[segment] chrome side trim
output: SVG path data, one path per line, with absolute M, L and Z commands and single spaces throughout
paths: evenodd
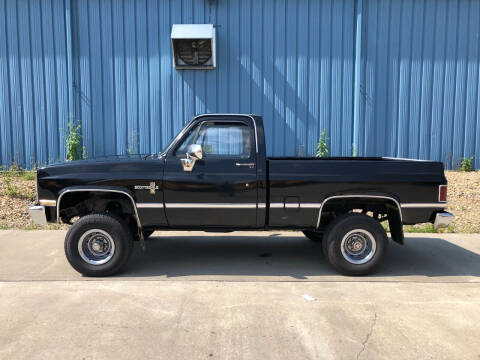
M 298 203 L 285 203 L 284 206 L 285 209 L 298 209 L 300 208 L 300 204 Z
M 137 208 L 164 208 L 163 203 L 136 203 Z
M 56 200 L 50 200 L 44 199 L 40 199 L 39 202 L 40 205 L 45 206 L 56 206 Z
M 80 189 L 67 189 L 62 192 L 59 196 L 57 202 L 58 206 L 57 207 L 57 222 L 61 222 L 59 215 L 61 206 L 60 207 L 62 197 L 66 194 L 72 192 L 105 192 L 120 193 L 125 195 L 131 200 L 134 210 L 137 223 L 137 227 L 138 226 L 140 230 L 142 227 L 140 220 L 135 202 L 133 198 L 128 192 L 120 190 L 107 189 L 91 188 L 84 188 Z
M 344 198 L 369 198 L 384 199 L 393 201 L 396 205 L 399 212 L 401 222 L 403 223 L 403 219 L 402 214 L 400 203 L 395 199 L 391 197 L 378 195 L 339 195 L 335 196 L 332 196 L 325 199 L 321 205 L 319 212 L 317 221 L 316 228 L 318 228 L 320 224 L 321 216 L 325 203 L 333 199 Z
M 382 159 L 389 160 L 397 160 L 408 161 L 423 162 L 427 162 L 431 160 L 415 159 L 410 158 L 392 157 L 382 157 Z
M 300 203 L 300 208 L 311 209 L 319 209 L 321 207 L 322 203 Z
M 221 208 L 227 209 L 250 208 L 257 208 L 257 203 L 165 203 L 165 207 L 170 209 L 179 208 L 201 208 L 206 209 L 210 208 L 214 209 Z
M 270 208 L 291 208 L 310 209 L 317 209 L 321 207 L 322 203 L 303 203 L 297 204 L 293 203 L 289 204 L 285 204 L 283 202 L 279 203 L 272 203 L 270 204 Z
M 403 208 L 444 208 L 446 207 L 446 203 L 402 203 L 401 206 Z
M 265 208 L 267 204 L 263 203 L 259 203 L 257 206 L 255 203 L 166 203 L 165 206 L 166 208 L 258 208 Z M 269 206 L 275 208 L 295 208 L 316 209 L 320 207 L 322 203 L 316 203 L 294 204 L 274 203 Z M 164 206 L 162 203 L 136 203 L 137 208 L 163 208 Z

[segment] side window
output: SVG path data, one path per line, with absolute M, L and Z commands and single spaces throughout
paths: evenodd
M 249 158 L 251 155 L 251 137 L 249 127 L 243 123 L 203 123 L 191 131 L 191 132 L 177 150 L 175 155 L 178 157 L 184 156 L 190 144 L 197 144 L 201 145 L 205 158 Z

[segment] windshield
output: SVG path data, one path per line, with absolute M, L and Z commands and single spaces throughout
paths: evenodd
M 156 156 L 160 157 L 164 156 L 169 149 L 182 137 L 186 130 L 187 129 L 189 128 L 189 124 L 187 124 L 180 132 L 177 136 L 173 138 L 170 142 L 164 149 L 157 153 L 150 155 L 152 156 Z

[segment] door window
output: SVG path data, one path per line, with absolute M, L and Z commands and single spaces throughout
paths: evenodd
M 251 154 L 251 135 L 249 127 L 243 123 L 202 123 L 193 129 L 176 151 L 176 156 L 185 156 L 188 146 L 192 144 L 197 144 L 201 145 L 203 152 L 205 158 L 250 158 Z

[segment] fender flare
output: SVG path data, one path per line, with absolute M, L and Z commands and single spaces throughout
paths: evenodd
M 404 237 L 402 224 L 403 224 L 402 208 L 398 200 L 391 196 L 385 195 L 356 194 L 346 194 L 344 195 L 336 195 L 325 198 L 321 204 L 316 225 L 316 229 L 319 229 L 322 214 L 325 204 L 331 200 L 344 198 L 345 199 L 352 198 L 379 199 L 388 200 L 393 202 L 397 208 L 397 212 L 399 216 L 399 221 L 395 221 L 389 217 L 390 230 L 392 235 L 392 239 L 398 243 L 403 244 Z
M 135 214 L 137 225 L 140 231 L 142 227 L 140 219 L 137 209 L 136 204 L 131 194 L 127 191 L 123 189 L 119 188 L 94 187 L 93 187 L 70 187 L 62 190 L 59 194 L 57 201 L 57 206 L 56 210 L 57 216 L 57 222 L 61 224 L 60 213 L 61 199 L 65 194 L 75 192 L 102 192 L 119 193 L 128 197 L 132 204 Z

